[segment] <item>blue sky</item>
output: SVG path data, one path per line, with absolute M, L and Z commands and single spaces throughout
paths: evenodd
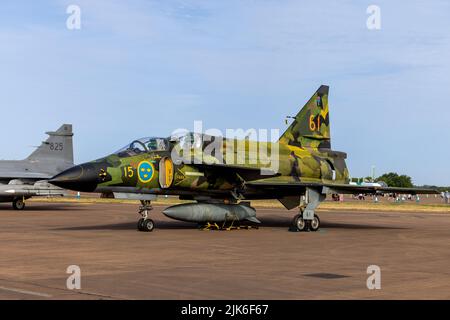
M 75 132 L 75 157 L 77 162 L 84 162 L 110 153 L 137 137 L 153 135 L 168 136 L 175 128 L 193 128 L 193 120 L 202 120 L 206 128 L 279 128 L 283 132 L 285 115 L 294 115 L 321 83 L 330 85 L 330 117 L 333 149 L 348 152 L 348 165 L 352 176 L 370 175 L 371 166 L 375 165 L 377 174 L 394 171 L 412 176 L 416 184 L 450 185 L 450 109 L 447 105 L 450 82 L 450 3 L 446 1 L 305 1 L 248 0 L 224 1 L 152 1 L 82 0 L 8 1 L 0 3 L 0 88 L 1 124 L 0 159 L 24 158 L 45 136 L 44 131 L 56 129 L 61 123 L 73 123 Z M 81 30 L 68 30 L 66 9 L 71 3 L 81 7 Z M 368 30 L 366 9 L 371 3 L 381 7 L 381 30 Z

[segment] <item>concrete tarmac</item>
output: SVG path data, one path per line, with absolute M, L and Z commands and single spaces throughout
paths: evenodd
M 162 207 L 155 207 L 151 214 L 156 226 L 155 232 L 145 233 L 136 231 L 137 205 L 110 204 L 28 203 L 26 210 L 21 212 L 10 210 L 10 204 L 0 204 L 0 299 L 450 299 L 450 214 L 428 213 L 318 211 L 323 225 L 320 232 L 289 232 L 288 228 L 295 211 L 276 209 L 256 209 L 262 224 L 259 229 L 224 231 L 201 231 L 191 224 L 168 219 L 161 213 Z M 367 269 L 371 264 L 381 267 L 381 290 L 369 290 L 366 285 Z M 69 265 L 78 265 L 81 270 L 81 289 L 69 290 L 65 284 L 69 276 L 66 272 Z

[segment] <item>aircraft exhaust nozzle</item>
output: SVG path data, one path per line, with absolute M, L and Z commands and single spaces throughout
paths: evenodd
M 261 223 L 256 217 L 256 213 L 255 209 L 249 206 L 240 204 L 227 204 L 205 203 L 190 203 L 188 204 L 182 204 L 169 207 L 163 210 L 163 214 L 170 218 L 182 221 L 199 223 L 214 222 L 236 221 L 247 220 L 257 223 Z

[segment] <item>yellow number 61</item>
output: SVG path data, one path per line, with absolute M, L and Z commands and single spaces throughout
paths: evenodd
M 320 129 L 320 115 L 318 115 L 317 120 L 317 124 L 314 120 L 315 115 L 311 115 L 309 121 L 309 127 L 311 131 L 315 131 Z

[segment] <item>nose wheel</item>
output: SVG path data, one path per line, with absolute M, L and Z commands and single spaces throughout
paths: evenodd
M 138 230 L 140 231 L 149 232 L 153 231 L 154 227 L 154 222 L 152 219 L 148 219 L 140 218 L 138 222 Z
M 143 200 L 141 201 L 141 205 L 139 208 L 139 214 L 143 217 L 138 221 L 137 228 L 140 231 L 146 232 L 150 232 L 154 230 L 154 226 L 155 226 L 154 222 L 152 219 L 148 218 L 149 212 L 151 209 L 152 211 L 151 201 L 147 200 Z

